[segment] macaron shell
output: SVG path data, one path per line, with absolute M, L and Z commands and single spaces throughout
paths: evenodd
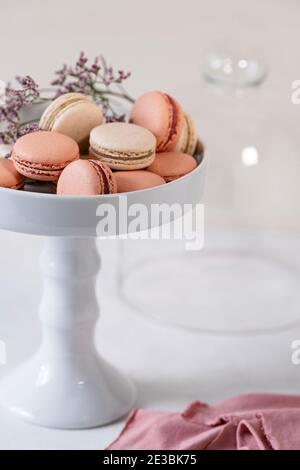
M 196 160 L 190 155 L 184 153 L 178 152 L 165 152 L 157 154 L 153 163 L 149 166 L 147 170 L 157 174 L 163 178 L 167 182 L 172 181 L 181 177 L 189 173 L 196 168 L 197 164 Z
M 124 170 L 124 171 L 128 170 L 133 171 L 147 168 L 154 160 L 155 156 L 155 152 L 149 156 L 142 158 L 137 162 L 134 161 L 125 154 L 118 152 L 114 153 L 113 161 L 111 157 L 105 158 L 107 157 L 101 157 L 101 162 L 102 162 L 112 169 L 117 170 Z M 90 158 L 99 158 L 99 156 L 94 154 L 91 150 Z
M 75 140 L 78 144 L 81 151 L 87 150 L 89 146 L 89 136 L 92 129 L 103 123 L 103 117 L 101 112 L 97 105 L 91 102 L 82 102 L 84 101 L 71 105 L 59 114 L 57 116 L 54 122 L 51 130 L 57 132 L 67 135 Z
M 50 165 L 59 169 L 65 164 L 79 158 L 79 149 L 77 143 L 71 138 L 60 133 L 54 133 L 46 131 L 39 131 L 24 135 L 17 140 L 13 148 L 13 157 L 16 156 L 19 158 L 34 164 L 43 166 L 44 165 Z
M 79 148 L 77 143 L 72 139 L 65 135 L 57 133 L 45 131 L 40 131 L 27 134 L 18 139 L 14 145 L 12 153 L 12 159 L 16 168 L 20 173 L 29 178 L 45 181 L 56 181 L 64 167 L 71 162 L 79 158 Z
M 178 102 L 173 98 L 165 93 L 158 91 L 154 91 L 146 93 L 137 99 L 137 100 L 133 106 L 130 116 L 130 122 L 144 127 L 153 133 L 157 140 L 157 151 L 166 151 L 174 149 L 178 141 L 183 124 L 183 112 Z
M 89 162 L 88 160 L 79 160 L 72 163 L 65 168 L 61 174 L 57 186 L 57 195 L 98 195 L 102 193 L 103 187 L 97 173 Z
M 45 130 L 50 130 L 49 127 L 51 127 L 51 123 L 58 110 L 59 110 L 71 103 L 76 103 L 79 101 L 89 99 L 87 96 L 81 93 L 71 92 L 72 93 L 67 93 L 60 96 L 53 100 L 45 110 L 40 119 L 39 125 L 40 129 Z
M 183 123 L 182 129 L 177 143 L 174 149 L 172 150 L 177 151 L 184 153 L 186 153 L 186 149 L 188 145 L 188 133 L 189 135 L 188 128 L 188 124 L 186 118 L 184 118 Z
M 193 120 L 188 114 L 185 115 L 185 119 L 187 126 L 187 135 L 188 133 L 187 139 L 187 143 L 184 152 L 191 155 L 194 155 L 197 147 L 198 139 L 198 134 L 197 129 Z
M 158 175 L 145 170 L 137 170 L 135 171 L 120 171 L 114 173 L 116 179 L 117 187 L 117 192 L 120 193 L 129 192 L 146 189 L 154 187 L 161 185 L 165 183 L 164 179 Z
M 19 173 L 16 169 L 12 160 L 8 159 L 0 159 L 0 187 L 15 189 L 19 189 L 23 187 L 25 182 L 24 176 Z
M 92 160 L 77 160 L 66 167 L 63 171 L 58 181 L 57 188 L 57 194 L 62 195 L 97 195 L 117 192 L 116 191 L 117 188 L 115 178 L 110 169 L 100 162 L 96 162 Z
M 35 168 L 33 164 L 26 163 L 18 161 L 14 158 L 14 165 L 17 171 L 23 175 L 27 178 L 32 179 L 39 181 L 57 181 L 60 175 L 63 168 L 56 170 L 51 170 L 51 168 L 44 169 L 44 170 L 39 168 Z
M 115 176 L 111 170 L 108 166 L 99 161 L 93 160 L 89 160 L 89 162 L 94 168 L 98 174 L 100 179 L 102 179 L 103 183 L 103 193 L 106 194 L 112 194 L 117 192 L 117 185 Z
M 92 130 L 90 136 L 90 155 L 94 158 L 98 159 L 110 167 L 117 170 L 132 170 L 145 168 L 153 162 L 155 155 L 156 140 L 153 134 L 146 129 L 133 124 L 123 123 L 107 123 Z
M 91 130 L 95 127 L 103 123 L 103 116 L 99 107 L 90 99 L 84 95 L 76 94 L 75 93 L 61 96 L 57 101 L 56 105 L 52 103 L 41 118 L 40 125 L 42 129 L 58 132 L 73 138 L 79 145 L 81 152 L 87 151 L 89 144 L 89 135 Z

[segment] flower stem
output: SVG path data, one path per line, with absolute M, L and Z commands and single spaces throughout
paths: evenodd
M 31 120 L 25 121 L 20 123 L 18 126 L 19 129 L 26 126 L 26 125 L 31 124 L 39 121 L 37 120 L 39 119 L 33 119 Z
M 100 95 L 98 96 L 108 95 L 124 99 L 130 102 L 130 103 L 134 103 L 136 101 L 131 96 L 126 93 L 117 92 L 107 89 L 100 89 L 95 86 L 95 84 L 90 84 L 91 88 L 95 94 Z
M 117 92 L 115 92 L 107 90 L 102 90 L 100 91 L 96 91 L 97 95 L 98 93 L 101 95 L 108 95 L 117 97 L 122 98 L 130 102 L 130 103 L 134 103 L 136 101 L 129 95 Z

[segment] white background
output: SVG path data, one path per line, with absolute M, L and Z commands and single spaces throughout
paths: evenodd
M 7 81 L 17 74 L 30 74 L 42 85 L 47 85 L 54 69 L 64 62 L 73 62 L 81 49 L 92 57 L 102 52 L 115 67 L 133 71 L 127 90 L 135 97 L 148 89 L 163 89 L 174 95 L 194 117 L 201 135 L 213 155 L 207 194 L 208 204 L 219 209 L 225 220 L 243 221 L 247 223 L 297 229 L 299 218 L 299 125 L 300 107 L 291 104 L 291 82 L 300 78 L 299 57 L 299 30 L 300 4 L 295 0 L 224 0 L 172 0 L 76 1 L 0 0 L 1 23 L 0 34 L 1 47 L 0 78 Z M 181 410 L 189 401 L 197 399 L 209 402 L 243 392 L 265 391 L 298 393 L 300 389 L 299 367 L 291 365 L 291 341 L 300 337 L 299 329 L 276 335 L 253 338 L 219 338 L 191 335 L 146 323 L 134 316 L 106 291 L 102 297 L 103 313 L 97 335 L 97 343 L 104 356 L 130 374 L 136 382 L 139 394 L 138 406 L 153 408 Z M 37 314 L 38 299 L 41 291 L 41 282 L 38 270 L 38 257 L 42 243 L 39 238 L 1 232 L 0 237 L 0 291 L 1 295 L 0 337 L 7 344 L 7 366 L 0 366 L 1 376 L 36 349 L 40 336 Z M 270 77 L 259 90 L 248 91 L 236 100 L 231 93 L 219 93 L 204 84 L 201 72 L 204 55 L 224 44 L 243 48 L 264 56 L 270 67 Z M 101 449 L 111 441 L 121 427 L 120 423 L 102 429 L 68 432 L 33 427 L 1 411 L 0 416 L 0 449 Z M 265 160 L 259 184 L 252 193 L 250 210 L 247 196 L 237 199 L 235 195 L 245 183 L 232 174 L 231 165 L 238 160 L 242 147 L 254 144 L 262 149 Z M 253 212 L 252 207 L 265 209 Z M 115 251 L 111 243 L 108 249 Z

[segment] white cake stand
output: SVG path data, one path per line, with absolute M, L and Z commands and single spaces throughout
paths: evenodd
M 0 229 L 47 237 L 41 257 L 41 265 L 44 278 L 44 289 L 40 307 L 40 317 L 42 324 L 42 342 L 38 351 L 29 361 L 21 365 L 4 379 L 0 385 L 0 401 L 2 405 L 30 422 L 43 426 L 67 429 L 75 429 L 95 427 L 114 421 L 129 412 L 135 402 L 135 390 L 131 381 L 105 361 L 98 355 L 94 342 L 94 331 L 99 309 L 95 293 L 95 279 L 100 267 L 100 260 L 94 238 L 100 235 L 96 230 L 98 221 L 97 210 L 100 204 L 108 203 L 113 206 L 121 223 L 116 227 L 115 233 L 120 235 L 126 226 L 126 213 L 120 203 L 120 195 L 73 197 L 25 192 L 0 188 Z M 206 163 L 205 157 L 198 167 L 190 174 L 169 184 L 155 188 L 126 194 L 128 207 L 135 203 L 142 203 L 150 209 L 151 204 L 168 203 L 195 204 L 200 201 L 203 191 Z M 150 228 L 151 224 L 140 228 Z

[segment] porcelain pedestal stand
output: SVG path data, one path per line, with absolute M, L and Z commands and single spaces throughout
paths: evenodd
M 103 226 L 99 224 L 103 207 L 108 208 L 111 214 L 115 214 L 116 222 L 113 226 L 111 236 L 130 232 L 128 209 L 141 203 L 150 215 L 153 205 L 196 204 L 202 199 L 207 158 L 201 158 L 201 162 L 193 172 L 173 182 L 150 189 L 132 192 L 125 195 L 116 194 L 101 196 L 60 196 L 49 194 L 41 194 L 0 188 L 0 229 L 47 237 L 41 259 L 41 265 L 44 276 L 44 288 L 40 309 L 40 317 L 42 324 L 42 341 L 39 350 L 27 363 L 21 365 L 0 383 L 0 404 L 22 417 L 36 424 L 65 429 L 77 429 L 99 426 L 113 421 L 127 414 L 132 408 L 135 398 L 134 388 L 129 380 L 98 356 L 93 337 L 98 314 L 98 305 L 95 293 L 95 282 L 100 262 L 94 238 L 107 235 Z M 140 226 L 140 230 L 151 228 L 153 221 L 146 218 Z M 167 215 L 163 223 L 170 221 Z M 22 324 L 15 327 L 22 328 Z
M 101 264 L 94 238 L 47 238 L 41 257 L 41 265 L 44 276 L 44 289 L 40 309 L 40 317 L 42 324 L 42 343 L 35 356 L 8 376 L 1 385 L 0 393 L 1 401 L 7 408 L 36 424 L 57 428 L 74 429 L 99 426 L 113 421 L 127 414 L 134 404 L 135 393 L 132 383 L 98 355 L 94 342 L 94 330 L 98 315 L 98 305 L 95 292 L 95 279 Z

